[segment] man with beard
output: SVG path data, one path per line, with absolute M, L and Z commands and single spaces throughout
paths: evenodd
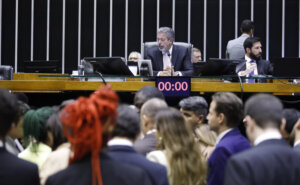
M 245 58 L 245 62 L 243 62 L 237 65 L 236 70 L 237 71 L 239 76 L 243 76 L 248 77 L 260 75 L 272 75 L 273 71 L 273 67 L 270 62 L 270 61 L 263 60 L 261 59 L 262 55 L 262 45 L 259 37 L 250 37 L 245 40 L 244 45 L 245 53 L 246 51 Z M 248 83 L 251 80 L 255 80 L 253 79 L 248 79 Z
M 157 40 L 158 46 L 150 49 L 146 58 L 151 59 L 152 63 L 153 71 L 155 76 L 193 76 L 193 68 L 191 60 L 191 55 L 187 48 L 177 45 L 173 44 L 175 37 L 175 32 L 171 28 L 167 27 L 161 27 L 157 32 Z

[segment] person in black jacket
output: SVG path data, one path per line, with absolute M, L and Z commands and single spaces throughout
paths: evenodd
M 0 184 L 7 185 L 21 185 L 19 184 L 28 185 L 39 185 L 38 167 L 34 164 L 23 160 L 12 154 L 7 151 L 5 147 L 5 142 L 4 138 L 12 127 L 12 124 L 18 122 L 18 106 L 16 97 L 8 92 L 7 90 L 0 88 L 0 147 Z

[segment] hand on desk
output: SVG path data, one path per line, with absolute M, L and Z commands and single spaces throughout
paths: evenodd
M 175 72 L 174 70 L 174 66 L 170 67 L 171 66 L 167 66 L 164 70 L 159 72 L 158 76 L 178 76 L 179 74 L 179 72 Z

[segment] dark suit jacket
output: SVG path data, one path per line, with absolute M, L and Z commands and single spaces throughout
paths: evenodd
M 263 60 L 258 60 L 260 61 L 256 61 L 257 67 L 258 75 L 272 75 L 273 73 L 273 67 L 271 63 L 269 62 L 271 61 Z M 236 71 L 238 74 L 238 72 L 246 70 L 246 61 L 242 62 L 236 66 Z M 244 58 L 243 59 L 244 61 Z
M 139 168 L 125 164 L 113 160 L 105 154 L 101 153 L 100 158 L 101 175 L 102 177 L 103 185 L 151 185 L 150 179 L 144 171 Z M 49 177 L 45 185 L 92 185 L 92 170 L 91 166 L 90 155 L 88 155 L 81 160 L 73 163 L 69 165 L 66 169 L 59 172 Z
M 167 176 L 167 172 L 165 167 L 159 164 L 152 162 L 147 159 L 142 155 L 137 153 L 133 148 L 129 146 L 115 145 L 113 146 L 109 146 L 108 148 L 109 150 L 108 155 L 113 159 L 119 161 L 139 167 L 144 170 L 148 174 L 153 185 L 169 185 Z
M 156 150 L 156 144 L 157 144 L 156 140 L 155 133 L 150 133 L 152 134 L 147 134 L 143 139 L 137 140 L 135 141 L 134 145 L 134 149 L 139 153 L 145 156 L 150 152 Z
M 245 150 L 250 148 L 250 144 L 248 140 L 243 136 L 237 128 L 235 128 L 226 134 L 217 145 L 214 151 L 208 160 L 208 166 L 209 170 L 207 182 L 207 185 L 222 185 L 224 182 L 224 176 L 226 164 L 229 157 L 237 153 Z
M 187 48 L 181 46 L 173 45 L 171 61 L 175 71 L 179 71 L 181 72 L 183 76 L 192 76 L 193 74 L 193 67 L 192 65 L 190 53 L 189 53 Z M 157 47 L 150 48 L 146 57 L 152 61 L 153 72 L 155 76 L 156 76 L 159 71 L 163 71 L 163 56 L 157 45 Z
M 272 139 L 264 141 L 251 149 L 233 156 L 228 162 L 226 170 L 226 174 L 225 185 L 281 185 L 299 185 L 300 183 L 299 179 L 300 173 L 300 157 L 299 153 L 295 152 L 292 148 L 288 146 L 284 140 L 275 139 Z
M 21 159 L 5 150 L 3 147 L 0 147 L 0 184 L 3 185 L 39 185 L 40 183 L 37 165 Z

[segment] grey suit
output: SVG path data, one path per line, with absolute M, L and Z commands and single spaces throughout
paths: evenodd
M 155 133 L 150 133 L 152 134 L 147 134 L 143 139 L 139 140 L 137 140 L 134 144 L 134 149 L 139 153 L 146 156 L 146 154 L 152 151 L 156 150 L 156 144 L 157 144 L 156 140 Z
M 237 154 L 230 159 L 227 164 L 225 179 L 225 185 L 299 185 L 300 165 L 300 155 L 291 148 L 284 140 L 276 139 L 271 139 L 264 141 L 259 144 L 251 149 L 241 153 Z
M 233 59 L 239 59 L 244 57 L 245 56 L 245 52 L 243 44 L 244 44 L 244 41 L 250 36 L 247 34 L 242 34 L 241 36 L 235 39 L 228 41 L 228 42 L 226 50 L 226 58 Z

